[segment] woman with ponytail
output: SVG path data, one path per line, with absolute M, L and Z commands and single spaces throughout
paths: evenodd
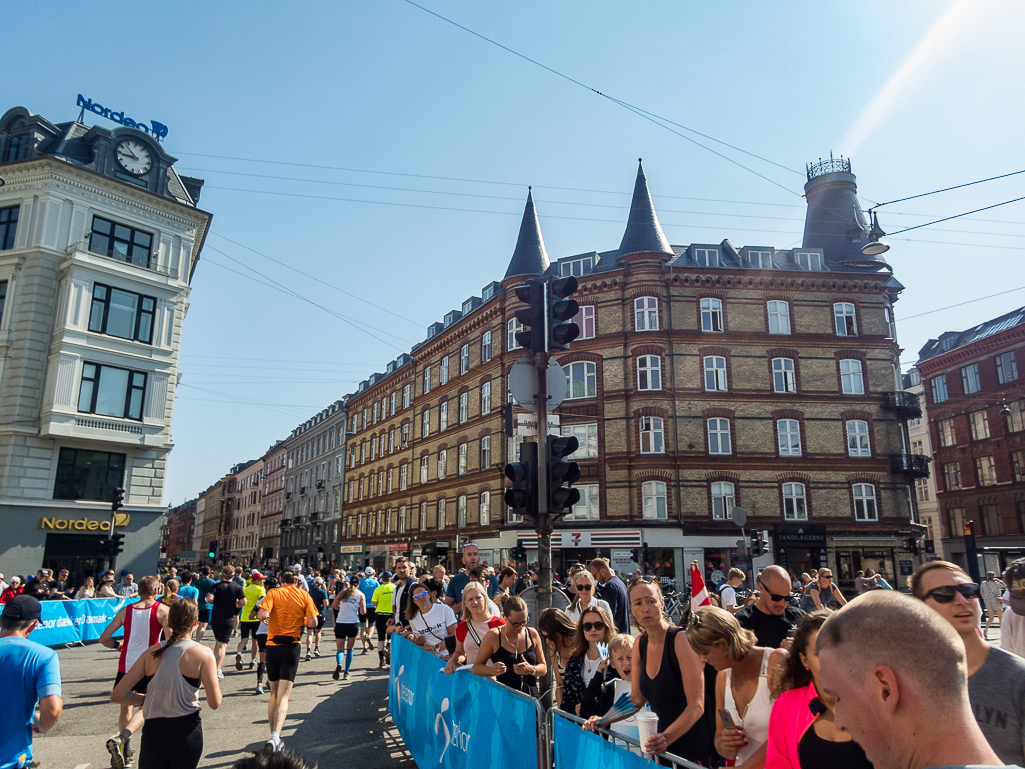
M 135 663 L 117 685 L 111 695 L 112 702 L 143 706 L 144 719 L 138 769 L 196 769 L 202 756 L 203 741 L 198 690 L 202 686 L 206 693 L 207 705 L 216 710 L 222 701 L 214 655 L 210 649 L 190 639 L 198 623 L 198 605 L 190 599 L 181 599 L 174 602 L 168 613 L 167 625 L 168 641 L 151 646 Z M 145 697 L 131 690 L 144 679 L 149 683 Z

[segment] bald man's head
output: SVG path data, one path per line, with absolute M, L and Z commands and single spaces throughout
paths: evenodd
M 778 616 L 783 614 L 787 606 L 787 602 L 792 586 L 788 573 L 782 567 L 771 565 L 762 571 L 758 576 L 759 589 L 760 593 L 756 606 L 764 613 Z M 773 600 L 772 595 L 778 596 L 780 600 Z

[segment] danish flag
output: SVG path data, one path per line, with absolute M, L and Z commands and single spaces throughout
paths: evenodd
M 696 561 L 691 564 L 690 571 L 692 592 L 691 603 L 691 610 L 694 611 L 703 606 L 711 605 L 711 601 L 707 592 L 701 572 Z

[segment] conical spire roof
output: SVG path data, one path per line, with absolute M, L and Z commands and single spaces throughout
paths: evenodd
M 550 263 L 545 247 L 530 187 L 528 194 L 516 245 L 504 279 L 519 276 L 541 276 L 549 267 Z
M 632 253 L 657 253 L 673 255 L 673 252 L 659 222 L 651 197 L 641 161 L 639 158 L 637 175 L 626 230 L 616 257 L 617 259 Z

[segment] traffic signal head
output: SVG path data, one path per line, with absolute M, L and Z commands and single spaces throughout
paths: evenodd
M 123 533 L 116 533 L 111 536 L 111 555 L 117 555 L 123 552 L 125 536 Z
M 125 490 L 122 488 L 116 488 L 114 494 L 111 507 L 112 511 L 116 511 L 122 507 L 124 503 Z
M 752 534 L 750 542 L 751 556 L 756 557 L 762 555 L 762 541 L 759 534 Z
M 573 506 L 580 501 L 580 491 L 570 486 L 582 476 L 578 464 L 564 459 L 578 450 L 579 442 L 575 437 L 547 436 L 547 445 L 548 513 L 559 517 L 568 514 Z
M 97 538 L 96 543 L 96 554 L 102 557 L 108 556 L 110 552 L 110 542 L 106 536 Z
M 217 541 L 215 540 L 209 541 L 208 556 L 211 559 L 215 559 L 217 554 Z
M 516 513 L 524 516 L 531 520 L 536 520 L 538 511 L 537 504 L 537 443 L 522 443 L 520 449 L 520 461 L 507 464 L 505 468 L 505 475 L 510 481 L 512 485 L 504 490 L 504 498 L 507 505 Z
M 525 329 L 515 333 L 515 339 L 520 346 L 535 353 L 547 351 L 545 319 L 545 284 L 539 279 L 514 288 L 517 297 L 528 306 L 515 311 L 514 316 Z
M 578 325 L 572 321 L 579 311 L 578 303 L 568 297 L 577 291 L 578 281 L 574 276 L 552 280 L 548 286 L 547 297 L 548 321 L 548 350 L 561 350 L 568 349 L 571 342 L 579 336 L 580 330 Z

